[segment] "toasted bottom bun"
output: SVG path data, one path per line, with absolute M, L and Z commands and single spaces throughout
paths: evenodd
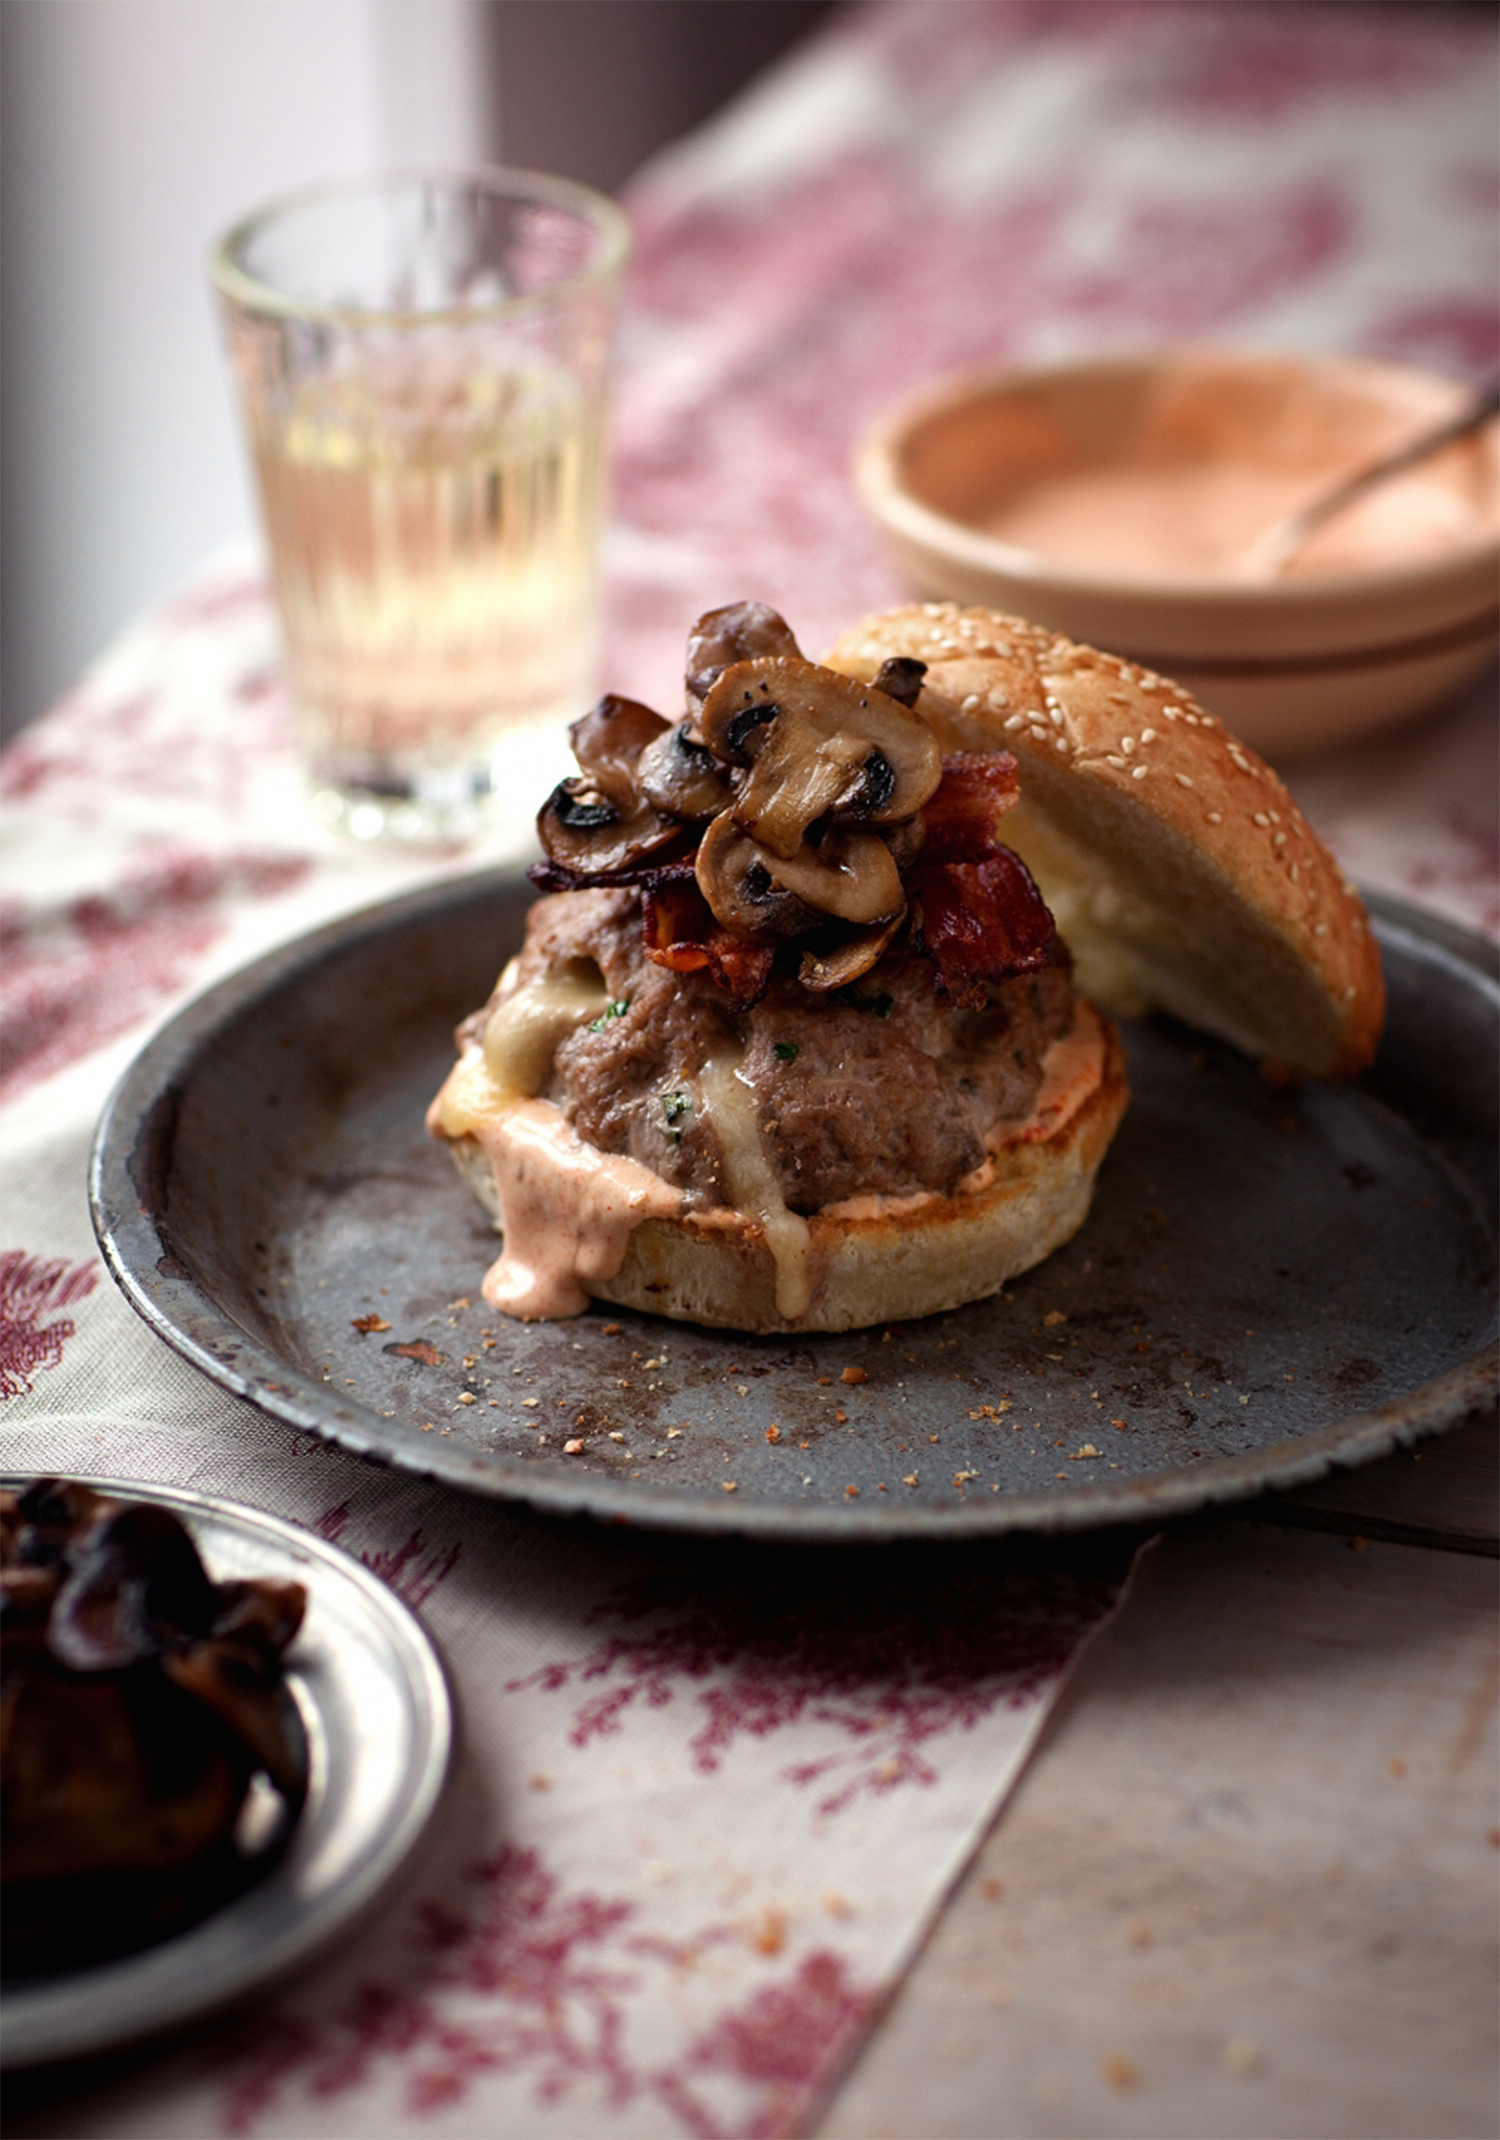
M 813 1214 L 808 1221 L 811 1291 L 806 1311 L 789 1319 L 777 1311 L 777 1268 L 761 1225 L 742 1214 L 720 1210 L 646 1219 L 631 1232 L 623 1263 L 612 1279 L 582 1281 L 595 1299 L 680 1320 L 760 1334 L 845 1330 L 942 1313 L 995 1293 L 1005 1282 L 1037 1264 L 1072 1237 L 1087 1215 L 1097 1171 L 1128 1101 L 1124 1053 L 1114 1028 L 1102 1020 L 1098 1081 L 1049 1135 L 1023 1129 L 997 1152 L 984 1185 L 956 1195 L 861 1199 L 861 1209 Z M 475 1139 L 464 1136 L 452 1145 L 456 1163 L 493 1217 L 498 1208 L 489 1164 Z

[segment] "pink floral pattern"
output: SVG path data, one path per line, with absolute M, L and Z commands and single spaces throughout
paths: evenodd
M 628 1712 L 691 1701 L 697 1717 L 687 1744 L 694 1768 L 712 1775 L 740 1738 L 762 1739 L 785 1732 L 796 1744 L 800 1726 L 818 1725 L 844 1743 L 834 1751 L 788 1762 L 781 1779 L 800 1789 L 822 1786 L 819 1814 L 839 1814 L 859 1797 L 937 1781 L 933 1750 L 949 1733 L 970 1731 L 999 1706 L 1021 1707 L 1059 1674 L 1084 1632 L 1110 1608 L 1122 1578 L 1122 1565 L 1108 1557 L 1079 1573 L 1064 1564 L 1040 1576 L 964 1574 L 955 1563 L 937 1606 L 936 1586 L 909 1568 L 874 1603 L 862 1585 L 846 1590 L 837 1572 L 808 1571 L 768 1592 L 763 1583 L 705 1584 L 700 1571 L 657 1571 L 601 1605 L 592 1618 L 617 1627 L 578 1660 L 550 1663 L 507 1686 L 575 1696 L 568 1737 L 578 1749 L 619 1731 Z
M 415 1609 L 423 1607 L 458 1565 L 462 1552 L 461 1540 L 444 1547 L 431 1547 L 419 1526 L 398 1547 L 362 1550 L 357 1557 Z M 352 1513 L 346 1500 L 322 1513 L 314 1528 L 332 1543 L 340 1542 Z
M 1407 870 L 1407 889 L 1419 903 L 1455 883 L 1469 894 L 1479 910 L 1480 925 L 1493 936 L 1500 936 L 1500 836 L 1493 825 L 1481 823 L 1466 810 L 1453 810 L 1446 821 L 1452 849 L 1443 868 L 1428 860 L 1415 861 Z
M 84 1300 L 97 1285 L 98 1269 L 94 1262 L 73 1264 L 65 1260 L 43 1260 L 16 1250 L 0 1253 L 0 1401 L 30 1393 L 37 1372 L 59 1365 L 66 1342 L 77 1333 L 73 1319 L 54 1312 Z
M 221 2130 L 246 2135 L 272 2113 L 289 2116 L 294 2095 L 308 2114 L 315 2105 L 369 2086 L 388 2067 L 400 2073 L 406 2113 L 421 2118 L 463 2102 L 482 2078 L 504 2075 L 524 2079 L 538 2104 L 591 2103 L 617 2111 L 643 2097 L 656 2102 L 691 2140 L 772 2140 L 788 2132 L 871 2010 L 871 1995 L 853 1984 L 841 1956 L 815 1949 L 782 1978 L 760 1983 L 664 2063 L 641 2058 L 629 2049 L 629 2005 L 650 1977 L 682 1967 L 682 1957 L 634 1934 L 640 1907 L 629 1899 L 568 1891 L 534 1851 L 509 1846 L 470 1869 L 460 1904 L 422 1903 L 413 1914 L 405 1981 L 364 1980 L 326 2020 L 287 2010 L 258 2019 L 219 2048 L 215 2062 L 228 2073 L 221 2093 Z M 709 1925 L 683 1951 L 699 1950 L 740 1934 L 733 1925 Z
M 193 968 L 224 930 L 238 901 L 276 896 L 304 878 L 310 865 L 304 856 L 179 852 L 157 856 L 124 872 L 112 891 L 73 898 L 54 910 L 12 902 L 0 912 L 0 1006 L 5 1021 L 0 1053 L 0 1098 L 7 1098 L 133 1028 L 182 987 Z
M 1394 103 L 1453 78 L 1467 61 L 1467 39 L 1440 23 L 1427 26 L 1435 33 L 1416 40 L 1396 12 L 1378 7 L 1349 8 L 1325 5 L 1307 8 L 1293 30 L 1275 8 L 1226 6 L 1175 9 L 1170 24 L 1158 12 L 1147 60 L 1130 86 L 1176 118 L 1260 129 L 1321 107 Z

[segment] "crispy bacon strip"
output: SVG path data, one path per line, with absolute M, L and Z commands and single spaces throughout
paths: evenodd
M 1018 763 L 1009 752 L 958 754 L 944 758 L 941 783 L 922 813 L 925 833 L 921 854 L 922 863 L 978 863 L 997 852 L 997 826 L 1019 799 Z
M 714 983 L 731 997 L 737 1008 L 748 1008 L 763 995 L 770 980 L 775 947 L 752 944 L 720 926 L 698 887 L 691 862 L 681 862 L 654 872 L 654 881 L 642 885 L 644 947 L 649 960 L 675 973 L 707 971 Z
M 1009 849 L 1000 847 L 979 862 L 929 862 L 925 856 L 908 874 L 907 887 L 913 910 L 913 944 L 933 960 L 936 991 L 960 1008 L 979 1008 L 989 1000 L 991 988 L 1018 975 L 1044 969 L 1059 956 L 1054 921 L 1024 863 Z

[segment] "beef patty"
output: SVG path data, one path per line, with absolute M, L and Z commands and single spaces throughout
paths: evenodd
M 523 985 L 588 961 L 598 968 L 613 1014 L 574 1031 L 559 1045 L 546 1097 L 561 1106 L 583 1138 L 602 1151 L 629 1155 L 684 1192 L 692 1208 L 728 1203 L 718 1139 L 697 1106 L 695 1078 L 711 1055 L 740 1045 L 742 1074 L 757 1095 L 760 1134 L 787 1206 L 803 1214 L 851 1197 L 949 1191 L 985 1157 L 986 1137 L 1001 1122 L 1025 1119 L 1035 1104 L 1044 1053 L 1072 1025 L 1075 998 L 1065 962 L 1003 984 L 994 1003 L 979 1011 L 955 1011 L 934 998 L 931 963 L 912 952 L 889 956 L 850 989 L 817 997 L 779 974 L 754 1008 L 736 1013 L 704 977 L 669 973 L 645 958 L 639 896 L 631 890 L 593 890 L 545 896 L 531 910 L 525 944 L 506 986 Z M 490 1006 L 460 1028 L 461 1040 L 480 1038 Z

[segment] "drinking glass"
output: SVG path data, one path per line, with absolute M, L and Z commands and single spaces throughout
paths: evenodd
M 258 484 L 293 701 L 317 814 L 360 838 L 469 838 L 503 811 L 506 748 L 520 733 L 558 727 L 584 709 L 594 685 L 608 360 L 629 227 L 613 202 L 564 180 L 500 169 L 451 174 L 390 175 L 326 185 L 278 200 L 239 221 L 216 245 L 211 259 Z

